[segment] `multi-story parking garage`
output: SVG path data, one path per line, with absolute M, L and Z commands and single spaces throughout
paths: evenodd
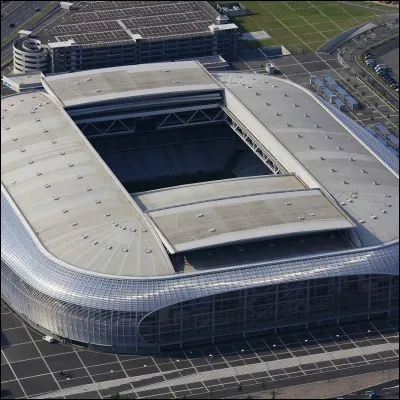
M 171 346 L 185 346 L 275 332 L 398 315 L 398 199 L 398 159 L 365 130 L 327 102 L 294 83 L 281 79 L 251 74 L 222 72 L 211 75 L 194 61 L 120 67 L 43 77 L 44 92 L 19 94 L 2 99 L 2 295 L 7 303 L 37 329 L 61 339 L 106 351 L 133 353 L 156 352 Z
M 221 55 L 229 60 L 235 56 L 238 27 L 230 22 L 227 17 L 218 13 L 207 1 L 108 1 L 104 2 L 92 1 L 79 1 L 67 6 L 48 21 L 45 28 L 31 35 L 31 39 L 21 38 L 14 41 L 14 73 L 30 71 L 34 68 L 43 72 L 59 73 L 134 64 L 147 63 Z M 22 49 L 25 45 L 34 41 L 34 48 Z M 40 62 L 37 61 L 40 49 Z

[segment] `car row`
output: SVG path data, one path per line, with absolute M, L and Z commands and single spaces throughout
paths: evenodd
M 386 64 L 377 64 L 377 63 L 374 59 L 371 53 L 367 52 L 364 55 L 364 60 L 367 66 L 374 69 L 375 73 L 381 77 L 386 83 L 398 92 L 399 92 L 399 85 L 397 81 L 391 76 L 387 66 Z

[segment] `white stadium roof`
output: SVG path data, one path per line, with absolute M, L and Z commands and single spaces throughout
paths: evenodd
M 16 209 L 45 250 L 66 264 L 100 274 L 145 277 L 174 274 L 174 269 L 162 243 L 166 243 L 173 252 L 254 238 L 319 230 L 348 228 L 354 225 L 363 246 L 371 246 L 398 239 L 398 178 L 341 123 L 306 91 L 293 83 L 276 78 L 240 73 L 219 73 L 214 76 L 224 82 L 219 84 L 195 62 L 182 62 L 120 67 L 98 71 L 87 71 L 44 78 L 45 87 L 51 94 L 38 93 L 20 94 L 2 99 L 1 148 L 2 191 L 13 200 Z M 216 182 L 156 191 L 131 197 L 62 108 L 68 106 L 127 97 L 201 89 L 216 89 L 226 87 L 226 109 L 242 122 L 288 171 L 297 175 L 301 181 L 291 175 Z M 199 235 L 196 226 L 197 219 L 207 222 L 206 234 Z M 209 221 L 218 222 L 218 230 L 210 233 Z M 285 201 L 291 200 L 293 215 L 288 210 Z M 183 222 L 179 227 L 170 222 L 174 218 Z M 236 215 L 240 210 L 246 212 L 246 219 Z M 300 213 L 309 215 L 303 220 L 298 220 Z M 192 216 L 203 212 L 204 219 Z
M 221 89 L 210 75 L 194 61 L 181 61 L 165 63 L 143 64 L 84 71 L 71 74 L 65 74 L 49 76 L 42 78 L 44 87 L 57 98 L 61 101 L 64 107 L 73 106 L 123 98 L 149 95 L 161 93 L 174 93 L 216 89 Z

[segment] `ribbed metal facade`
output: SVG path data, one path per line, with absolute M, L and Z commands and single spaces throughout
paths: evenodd
M 320 324 L 336 324 L 352 319 L 366 319 L 376 316 L 398 315 L 399 240 L 369 248 L 355 249 L 327 254 L 281 260 L 254 265 L 245 265 L 170 276 L 142 279 L 95 274 L 58 262 L 41 247 L 28 226 L 22 222 L 11 199 L 4 190 L 1 200 L 1 226 L 2 294 L 9 305 L 40 330 L 105 351 L 129 353 L 159 352 L 164 346 L 193 344 L 193 337 L 199 342 L 209 342 L 222 338 L 230 338 L 262 332 L 266 333 L 287 327 L 308 327 Z M 394 169 L 398 168 L 398 160 L 372 139 L 370 135 L 326 102 L 328 108 L 361 139 L 367 142 L 388 166 Z
M 192 300 L 199 299 L 200 303 L 210 303 L 210 296 L 216 299 L 224 293 L 234 292 L 226 296 L 242 296 L 252 290 L 289 283 L 304 282 L 310 280 L 363 275 L 387 275 L 385 286 L 395 287 L 390 275 L 398 276 L 399 247 L 398 242 L 375 249 L 351 251 L 345 254 L 336 254 L 250 266 L 210 271 L 204 273 L 176 275 L 169 278 L 140 279 L 97 276 L 60 265 L 45 255 L 39 248 L 10 205 L 10 200 L 2 195 L 1 209 L 2 233 L 2 293 L 8 304 L 34 324 L 58 336 L 85 343 L 105 350 L 130 353 L 141 352 L 157 352 L 161 346 L 176 341 L 176 324 L 165 323 L 161 331 L 148 331 L 148 319 L 144 320 L 142 332 L 139 328 L 140 321 L 152 312 Z M 222 322 L 216 321 L 218 332 L 213 333 L 210 327 L 202 331 L 207 333 L 205 339 L 212 340 L 213 336 L 223 336 L 232 332 L 231 323 L 226 323 L 226 332 L 221 332 Z M 398 307 L 398 301 L 389 303 L 390 296 L 395 297 L 395 293 L 387 290 L 386 299 L 379 307 L 379 312 L 387 312 Z M 372 303 L 363 304 L 361 314 L 374 313 Z M 302 321 L 296 319 L 285 325 L 306 323 L 309 319 L 306 313 Z M 277 327 L 265 320 L 265 329 Z M 171 336 L 164 330 L 170 325 Z M 246 332 L 246 327 L 241 324 L 241 333 Z M 183 321 L 183 314 L 174 318 Z M 231 312 L 232 318 L 236 318 L 235 312 Z M 354 313 L 361 313 L 356 307 Z M 321 321 L 327 317 L 320 316 Z M 174 339 L 167 339 L 175 335 Z

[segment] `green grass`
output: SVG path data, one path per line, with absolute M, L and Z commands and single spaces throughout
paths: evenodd
M 242 17 L 234 18 L 232 22 L 237 24 L 241 32 L 265 31 L 273 38 L 261 40 L 244 42 L 250 47 L 255 48 L 264 46 L 281 44 L 287 48 L 301 49 L 305 51 L 314 50 L 324 43 L 342 32 L 365 22 L 375 20 L 376 14 L 372 7 L 368 9 L 357 8 L 333 1 L 288 1 L 284 2 L 274 1 L 242 1 L 241 3 L 253 14 Z M 363 5 L 369 3 L 363 2 Z

